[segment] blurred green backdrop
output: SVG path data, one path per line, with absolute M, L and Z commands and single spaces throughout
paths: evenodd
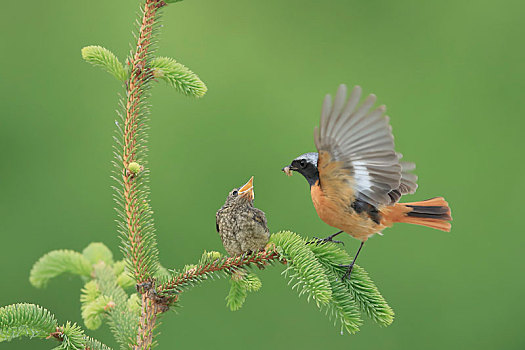
M 218 1 L 190 0 L 166 8 L 158 54 L 172 56 L 196 71 L 210 88 L 203 99 L 184 98 L 162 84 L 154 88 L 150 140 L 151 185 L 162 264 L 172 268 L 195 261 L 203 250 L 223 250 L 213 222 L 216 209 L 222 205 L 228 191 L 255 175 L 256 205 L 267 212 L 271 231 L 289 229 L 305 235 L 324 235 L 335 231 L 318 220 L 310 200 L 306 182 L 300 177 L 287 178 L 279 170 L 301 152 L 314 150 L 312 135 L 325 93 L 334 93 L 339 83 L 360 84 L 366 93 L 373 92 L 388 106 L 398 150 L 418 165 L 419 190 L 409 201 L 444 195 L 453 207 L 454 224 L 451 234 L 400 224 L 368 242 L 358 262 L 367 269 L 397 314 L 395 323 L 386 329 L 367 322 L 356 336 L 342 336 L 326 317 L 289 289 L 278 267 L 262 272 L 263 290 L 249 296 L 244 308 L 234 314 L 225 307 L 226 279 L 207 283 L 183 295 L 183 308 L 164 316 L 158 339 L 161 348 L 266 349 L 315 348 L 396 349 L 523 349 L 524 242 L 521 205 L 525 194 L 523 152 L 524 30 L 522 1 L 298 1 Z M 83 249 L 90 241 L 102 241 L 120 255 L 115 229 L 110 174 L 111 148 L 119 83 L 107 74 L 81 61 L 80 48 L 94 43 L 105 46 L 124 58 L 128 51 L 138 1 L 40 1 L 4 2 L 0 16 L 2 51 L 0 58 L 0 90 L 1 96 L 0 249 L 0 305 L 24 301 L 38 303 L 55 312 L 59 321 L 80 321 L 79 279 L 64 277 L 55 280 L 44 290 L 36 290 L 27 282 L 31 265 L 44 253 L 57 248 Z M 21 340 L 1 344 L 2 349 L 48 349 L 51 341 Z M 105 327 L 90 334 L 115 346 Z M 346 249 L 354 253 L 358 242 L 346 236 Z

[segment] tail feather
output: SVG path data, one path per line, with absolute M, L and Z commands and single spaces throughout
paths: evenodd
M 393 215 L 392 222 L 401 222 L 425 226 L 449 232 L 452 227 L 450 221 L 452 220 L 451 213 L 449 206 L 443 197 L 437 197 L 427 200 L 418 202 L 406 203 L 397 203 L 395 206 L 397 215 Z

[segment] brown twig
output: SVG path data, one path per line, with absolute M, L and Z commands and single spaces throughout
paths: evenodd
M 60 327 L 56 327 L 56 331 L 49 334 L 46 338 L 47 339 L 55 338 L 57 340 L 61 342 L 64 340 L 63 333 Z
M 287 263 L 283 260 L 279 258 L 281 257 L 273 247 L 266 250 L 259 251 L 249 255 L 242 255 L 230 257 L 226 259 L 219 259 L 207 264 L 194 267 L 187 271 L 178 275 L 169 281 L 159 286 L 158 291 L 160 294 L 174 292 L 180 292 L 182 287 L 196 281 L 198 281 L 210 273 L 223 270 L 230 271 L 237 269 L 237 268 L 254 264 L 260 267 L 263 267 L 272 262 L 279 259 L 284 263 Z

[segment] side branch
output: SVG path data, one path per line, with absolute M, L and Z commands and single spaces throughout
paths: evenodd
M 174 292 L 180 292 L 183 287 L 190 285 L 201 280 L 211 273 L 221 271 L 232 272 L 243 266 L 248 266 L 254 264 L 262 268 L 276 260 L 286 263 L 274 248 L 255 252 L 249 255 L 245 254 L 216 260 L 210 263 L 194 267 L 183 273 L 181 273 L 171 279 L 167 282 L 159 285 L 158 292 L 162 294 L 163 293 L 170 294 Z

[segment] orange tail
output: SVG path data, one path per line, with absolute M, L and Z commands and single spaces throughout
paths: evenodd
M 451 216 L 451 212 L 448 204 L 443 197 L 436 197 L 424 201 L 408 203 L 398 203 L 391 209 L 393 210 L 387 212 L 387 220 L 392 223 L 397 222 L 407 223 L 425 226 L 449 232 L 451 228 Z

